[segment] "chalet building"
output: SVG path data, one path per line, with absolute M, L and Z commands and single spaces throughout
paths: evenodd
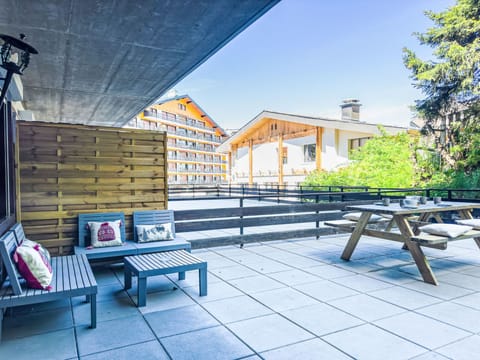
M 357 99 L 346 100 L 341 104 L 342 114 L 341 119 L 334 119 L 296 115 L 269 111 L 262 112 L 240 129 L 219 147 L 218 151 L 227 154 L 229 163 L 228 178 L 231 183 L 266 184 L 278 184 L 282 185 L 297 184 L 303 181 L 308 173 L 316 169 L 321 170 L 333 170 L 348 163 L 350 150 L 355 149 L 363 145 L 376 134 L 380 134 L 377 124 L 360 121 L 360 104 Z M 384 129 L 389 133 L 394 134 L 407 131 L 406 127 L 383 125 Z
M 194 101 L 187 95 L 170 97 L 165 100 L 161 100 L 146 109 L 126 125 L 129 127 L 165 131 L 167 132 L 168 170 L 168 184 L 218 184 L 226 181 L 226 155 L 216 152 L 218 145 L 227 138 L 225 131 Z

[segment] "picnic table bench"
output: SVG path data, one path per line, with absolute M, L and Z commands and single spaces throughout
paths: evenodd
M 185 271 L 194 270 L 199 270 L 199 280 L 200 296 L 207 295 L 207 263 L 184 250 L 177 250 L 158 253 L 152 253 L 125 257 L 124 262 L 125 289 L 130 289 L 132 286 L 132 276 L 138 276 L 137 295 L 137 306 L 141 307 L 146 305 L 146 289 L 147 279 L 149 276 L 162 275 L 179 272 L 179 280 L 185 279 Z

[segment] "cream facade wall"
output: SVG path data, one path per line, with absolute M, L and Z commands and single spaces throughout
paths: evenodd
M 367 133 L 340 130 L 332 128 L 324 128 L 322 136 L 322 169 L 329 171 L 335 169 L 348 163 L 349 143 L 351 139 L 370 137 L 374 135 Z M 316 169 L 316 161 L 305 161 L 304 152 L 304 145 L 315 144 L 315 136 L 307 136 L 293 139 L 288 139 L 283 141 L 283 147 L 287 149 L 287 163 L 283 165 L 284 183 L 289 184 L 296 184 L 302 182 L 308 173 Z M 253 146 L 253 162 L 252 166 L 253 174 L 253 182 L 259 184 L 278 183 L 278 141 L 272 142 L 264 143 Z M 249 177 L 249 154 L 248 145 L 237 149 L 231 170 L 232 178 L 232 182 L 237 183 L 248 183 Z

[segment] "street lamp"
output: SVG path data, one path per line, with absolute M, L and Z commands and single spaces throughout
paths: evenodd
M 8 35 L 0 34 L 0 39 L 3 39 L 3 44 L 0 50 L 0 66 L 6 70 L 6 74 L 5 78 L 1 78 L 0 80 L 4 80 L 3 86 L 1 91 L 0 100 L 0 107 L 1 107 L 13 75 L 14 74 L 22 75 L 24 70 L 28 67 L 30 59 L 30 54 L 38 54 L 37 50 L 22 40 L 25 38 L 25 34 L 20 34 L 20 39 L 15 38 Z

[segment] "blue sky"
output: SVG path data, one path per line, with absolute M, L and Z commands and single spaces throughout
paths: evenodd
M 361 109 L 361 120 L 376 123 L 407 125 L 413 117 L 409 107 L 423 95 L 412 86 L 409 72 L 404 66 L 402 60 L 402 47 L 408 47 L 425 59 L 431 59 L 431 50 L 425 46 L 421 46 L 412 33 L 423 32 L 434 24 L 424 15 L 424 10 L 442 11 L 455 4 L 453 0 L 283 0 L 178 84 L 175 88 L 179 94 L 188 94 L 218 123 L 225 129 L 240 128 L 263 110 L 269 110 L 297 114 L 339 118 L 341 100 L 348 98 L 358 98 L 363 105 Z

